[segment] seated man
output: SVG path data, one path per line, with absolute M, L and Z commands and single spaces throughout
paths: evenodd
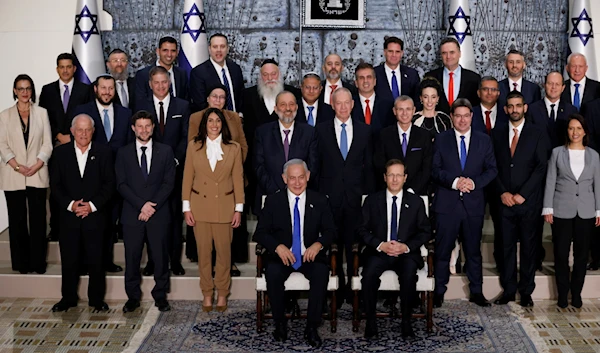
M 310 174 L 306 163 L 299 159 L 293 159 L 285 163 L 282 176 L 287 188 L 267 197 L 254 236 L 254 241 L 266 248 L 268 252 L 266 259 L 266 272 L 267 290 L 275 323 L 274 337 L 276 341 L 284 341 L 288 338 L 284 307 L 284 284 L 292 272 L 301 272 L 310 282 L 307 322 L 304 337 L 311 346 L 319 347 L 322 342 L 317 331 L 320 321 L 329 278 L 329 269 L 326 251 L 337 236 L 332 213 L 327 198 L 314 191 L 306 189 Z
M 365 338 L 374 338 L 377 334 L 376 312 L 377 292 L 380 285 L 380 277 L 385 270 L 392 270 L 397 273 L 400 284 L 401 310 L 402 316 L 401 333 L 404 338 L 413 337 L 414 333 L 411 324 L 412 303 L 411 299 L 416 295 L 417 270 L 425 265 L 418 249 L 431 237 L 431 228 L 422 199 L 418 196 L 402 190 L 407 177 L 403 162 L 397 159 L 392 159 L 387 162 L 384 177 L 387 187 L 385 191 L 379 191 L 366 198 L 362 211 L 363 221 L 357 232 L 367 246 L 365 253 L 365 265 L 362 272 L 362 284 L 366 317 Z M 381 217 L 384 213 L 387 217 Z

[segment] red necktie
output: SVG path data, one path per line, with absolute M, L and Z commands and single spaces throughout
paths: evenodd
M 366 105 L 365 112 L 365 123 L 368 125 L 372 124 L 371 123 L 371 118 L 372 118 L 371 114 L 371 110 L 369 104 L 370 100 L 368 99 L 365 100 Z
M 485 122 L 487 134 L 490 135 L 492 127 L 491 124 L 491 120 L 490 115 L 491 111 L 485 111 Z
M 331 91 L 330 96 L 329 103 L 331 103 L 331 97 L 336 89 L 337 87 L 337 85 L 330 85 Z
M 448 92 L 448 102 L 450 106 L 452 106 L 454 99 L 454 84 L 453 77 L 454 73 L 452 72 L 449 73 Z

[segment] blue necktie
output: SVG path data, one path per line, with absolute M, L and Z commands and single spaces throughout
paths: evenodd
M 63 109 L 66 114 L 67 111 L 70 98 L 69 86 L 64 84 L 65 90 L 63 94 Z
M 573 101 L 573 105 L 578 109 L 576 110 L 580 110 L 581 101 L 579 89 L 580 84 L 576 83 L 575 85 L 574 83 L 575 89 L 575 91 Z
M 346 160 L 348 152 L 348 141 L 346 129 L 346 124 L 344 123 L 342 124 L 341 125 L 342 129 L 340 139 L 340 149 L 343 159 Z
M 144 178 L 144 180 L 147 180 L 148 176 L 148 167 L 147 162 L 146 151 L 147 147 L 145 146 L 141 146 L 143 147 L 140 147 L 142 151 L 141 157 L 141 161 L 140 166 L 142 174 Z
M 461 140 L 460 148 L 461 150 L 460 157 L 461 169 L 464 170 L 465 168 L 467 157 L 467 151 L 465 141 L 465 136 L 460 136 Z
M 232 96 L 230 86 L 227 78 L 226 73 L 224 68 L 222 68 L 222 73 L 223 83 L 227 90 L 227 94 L 226 95 L 227 99 L 226 102 L 226 106 L 228 110 L 233 111 L 233 103 L 231 98 Z
M 391 219 L 390 236 L 390 240 L 397 240 L 398 238 L 398 234 L 397 213 L 397 203 L 396 205 L 397 196 L 392 196 L 392 202 Z
M 400 93 L 398 84 L 397 79 L 395 75 L 395 71 L 392 71 L 392 77 L 391 81 L 392 87 L 392 92 L 394 100 L 400 95 Z
M 300 197 L 296 197 L 296 200 L 294 210 L 293 238 L 292 247 L 292 252 L 296 260 L 292 266 L 296 271 L 301 265 L 302 256 L 301 253 L 301 235 L 300 218 L 300 214 L 298 206 L 299 198 Z
M 403 136 L 402 143 L 402 148 L 403 156 L 406 157 L 407 150 L 407 146 L 406 133 L 402 133 L 402 138 Z
M 107 141 L 107 142 L 110 141 L 112 133 L 111 132 L 111 126 L 110 119 L 108 113 L 108 109 L 103 109 L 104 114 L 103 121 L 104 119 L 103 126 L 104 124 L 104 129 Z
M 314 106 L 308 106 L 308 116 L 307 121 L 309 125 L 314 127 L 315 125 L 313 114 Z

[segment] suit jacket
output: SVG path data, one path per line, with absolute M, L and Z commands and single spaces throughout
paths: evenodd
M 584 91 L 579 93 L 583 93 L 580 103 L 582 105 L 595 99 L 600 97 L 600 82 L 593 80 L 586 76 L 586 83 Z M 573 104 L 571 97 L 571 80 L 569 79 L 564 81 L 565 85 L 565 88 L 561 96 L 560 100 Z
M 47 110 L 51 128 L 53 140 L 59 133 L 67 135 L 70 134 L 71 120 L 69 120 L 75 107 L 89 102 L 92 98 L 90 95 L 90 86 L 75 80 L 74 81 L 66 113 L 63 108 L 62 98 L 60 93 L 59 80 L 43 86 L 39 100 L 39 105 Z
M 326 104 L 321 100 L 317 100 L 316 125 L 320 124 L 324 122 L 332 121 L 335 117 L 335 113 L 330 105 Z M 302 123 L 308 123 L 308 118 L 305 111 L 302 99 L 300 99 L 298 104 L 298 108 L 296 117 L 295 121 Z
M 172 149 L 177 160 L 181 164 L 185 159 L 185 155 L 187 148 L 189 122 L 190 116 L 189 103 L 182 99 L 171 96 L 168 109 L 165 113 L 165 123 L 164 134 L 161 133 L 159 126 L 159 113 L 155 108 L 152 95 L 149 99 L 139 100 L 137 106 L 138 110 L 145 110 L 154 114 L 155 120 L 155 126 L 152 138 L 155 141 L 169 145 Z
M 352 96 L 356 95 L 358 92 L 356 87 L 352 82 L 341 79 L 342 86 L 343 88 L 347 88 L 350 92 Z M 324 102 L 325 93 L 325 90 L 328 89 L 327 86 L 327 82 L 328 81 L 324 80 L 320 82 L 322 87 L 321 93 L 319 97 L 319 102 L 321 103 L 328 104 Z
M 425 205 L 420 197 L 409 192 L 402 191 L 402 203 L 398 205 L 399 211 L 399 219 L 397 235 L 398 241 L 407 245 L 410 250 L 407 254 L 399 255 L 410 257 L 417 263 L 419 268 L 423 268 L 424 264 L 419 248 L 431 238 L 431 224 L 425 212 Z M 388 241 L 388 222 L 387 215 L 386 190 L 381 190 L 367 197 L 363 205 L 362 212 L 362 223 L 357 230 L 357 234 L 373 252 L 382 242 Z
M 385 174 L 385 164 L 391 159 L 399 159 L 403 161 L 405 166 L 405 173 L 408 174 L 407 179 L 404 185 L 405 190 L 411 188 L 418 195 L 426 195 L 430 180 L 433 151 L 433 147 L 431 133 L 421 128 L 414 125 L 412 126 L 407 147 L 407 153 L 406 158 L 402 152 L 401 139 L 397 123 L 382 130 L 376 145 L 374 158 L 376 175 L 379 180 L 383 179 L 381 175 Z
M 118 152 L 115 164 L 117 190 L 124 200 L 120 219 L 122 224 L 136 226 L 158 224 L 167 224 L 171 222 L 171 212 L 169 204 L 169 196 L 173 190 L 175 179 L 175 165 L 172 149 L 167 145 L 153 141 L 150 168 L 147 180 L 144 180 L 140 165 L 140 161 L 137 154 L 135 141 L 121 148 Z M 154 215 L 146 223 L 137 219 L 145 202 L 152 202 L 156 203 Z
M 371 131 L 376 138 L 382 129 L 388 126 L 394 125 L 396 118 L 393 112 L 393 99 L 391 99 L 391 92 L 389 98 L 383 95 L 379 96 L 376 92 L 375 97 L 375 103 L 370 102 L 371 114 Z M 353 96 L 354 102 L 354 106 L 352 112 L 353 121 L 359 121 L 365 123 L 364 112 L 359 95 Z
M 589 146 L 598 152 L 600 149 L 600 98 L 597 98 L 582 105 L 581 110 L 581 115 L 583 115 L 588 126 L 589 132 L 588 137 L 589 135 L 590 141 Z
M 79 106 L 74 109 L 71 119 L 80 114 L 87 114 L 95 121 L 95 129 L 92 141 L 103 144 L 108 144 L 111 148 L 113 152 L 113 157 L 116 157 L 117 152 L 120 148 L 133 141 L 134 135 L 131 126 L 131 118 L 132 114 L 130 110 L 121 106 L 113 103 L 114 119 L 113 133 L 109 142 L 104 130 L 103 115 L 101 116 L 97 106 L 96 100 L 93 101 Z
M 437 135 L 434 144 L 434 153 L 432 167 L 432 179 L 439 185 L 433 202 L 434 212 L 445 214 L 452 214 L 456 208 L 457 204 L 462 199 L 466 209 L 470 216 L 483 216 L 485 211 L 484 188 L 497 177 L 497 168 L 492 143 L 488 135 L 471 129 L 470 143 L 467 149 L 467 157 L 465 169 L 461 169 L 458 146 L 454 128 Z M 451 188 L 455 179 L 462 176 L 472 179 L 475 185 L 474 190 L 461 196 L 459 191 Z
M 472 122 L 471 126 L 473 130 L 481 132 L 487 134 L 484 115 L 482 111 L 481 105 L 476 105 L 478 106 L 473 106 L 473 113 Z M 495 130 L 496 126 L 504 125 L 508 124 L 509 119 L 507 115 L 504 110 L 504 106 L 497 104 L 496 120 L 493 129 L 494 127 Z
M 49 181 L 48 162 L 52 154 L 53 146 L 50 125 L 47 112 L 44 108 L 31 104 L 28 124 L 29 134 L 27 146 L 25 144 L 20 117 L 16 104 L 0 113 L 0 161 L 0 190 L 10 191 L 25 190 L 27 186 L 39 188 L 49 188 Z M 29 178 L 15 171 L 7 162 L 14 158 L 17 163 L 30 166 L 36 163 L 38 158 L 45 163 L 40 170 Z
M 127 83 L 128 101 L 129 105 L 128 107 L 132 112 L 136 112 L 135 108 L 135 104 L 136 100 L 135 93 L 136 87 L 135 78 L 129 76 L 126 81 Z M 115 95 L 112 101 L 114 104 L 122 106 L 121 99 L 121 94 L 119 84 L 115 82 Z M 92 94 L 91 98 L 95 97 Z
M 525 103 L 529 105 L 530 104 L 539 100 L 542 99 L 540 86 L 534 83 L 523 78 L 522 81 L 521 93 L 525 99 Z M 498 101 L 498 106 L 503 108 L 506 103 L 506 99 L 508 95 L 513 89 L 513 87 L 509 87 L 509 82 L 508 78 L 499 81 L 500 95 Z
M 401 77 L 400 82 L 400 95 L 406 95 L 412 98 L 416 106 L 420 101 L 419 96 L 420 94 L 418 86 L 420 82 L 419 73 L 414 69 L 404 65 L 399 65 L 400 73 Z M 375 87 L 376 97 L 379 98 L 386 99 L 392 102 L 392 107 L 394 99 L 389 81 L 385 72 L 385 63 L 382 63 L 374 68 L 376 76 L 376 81 L 377 83 Z
M 267 197 L 252 240 L 267 248 L 269 261 L 282 262 L 274 250 L 281 244 L 291 249 L 293 233 L 287 188 Z M 303 241 L 306 248 L 318 241 L 324 248 L 315 256 L 315 261 L 328 264 L 326 251 L 336 238 L 336 228 L 330 206 L 326 197 L 314 191 L 306 189 L 306 204 L 304 216 Z
M 240 145 L 234 141 L 229 144 L 220 143 L 223 151 L 223 160 L 217 162 L 214 172 L 211 168 L 207 156 L 206 145 L 201 148 L 199 142 L 191 143 L 188 147 L 184 172 L 182 192 L 182 200 L 189 200 L 192 213 L 196 221 L 215 223 L 231 223 L 235 209 L 235 204 L 244 204 L 244 189 L 242 155 Z
M 528 110 L 528 115 L 533 122 L 541 128 L 546 130 L 549 143 L 547 154 L 548 158 L 550 156 L 552 148 L 565 144 L 567 125 L 567 120 L 568 116 L 577 112 L 576 108 L 566 100 L 560 99 L 558 106 L 555 108 L 556 118 L 554 122 L 550 121 L 547 108 L 543 99 L 529 105 Z
M 363 194 L 368 194 L 374 190 L 373 166 L 372 162 L 373 148 L 370 128 L 366 124 L 353 120 L 353 138 L 345 161 L 342 156 L 338 144 L 333 120 L 317 125 L 316 130 L 319 142 L 319 162 L 320 160 L 318 187 L 320 193 L 327 196 L 333 209 L 341 208 L 345 201 L 350 207 L 360 208 Z
M 242 154 L 242 160 L 245 161 L 248 153 L 248 144 L 243 130 L 241 117 L 235 112 L 224 109 L 223 113 L 226 119 L 226 123 L 231 133 L 231 139 L 240 145 Z M 207 108 L 199 112 L 193 113 L 190 117 L 188 135 L 188 142 L 191 142 L 198 134 L 200 125 Z
M 191 70 L 189 86 L 190 90 L 190 100 L 192 111 L 196 112 L 204 109 L 208 107 L 207 99 L 208 95 L 208 90 L 212 87 L 221 84 L 221 79 L 222 73 L 216 71 L 211 60 L 209 59 Z M 235 102 L 235 107 L 237 112 L 243 112 L 243 100 L 244 82 L 242 72 L 240 66 L 231 60 L 226 59 L 226 65 L 228 69 L 231 80 L 229 84 L 233 91 Z
M 83 177 L 81 177 L 75 150 L 75 142 L 72 142 L 58 146 L 54 150 L 54 156 L 50 170 L 51 195 L 56 200 L 60 214 L 61 229 L 74 229 L 102 231 L 106 226 L 108 216 L 111 212 L 112 207 L 110 202 L 115 192 L 115 171 L 111 148 L 106 145 L 92 142 L 88 155 Z M 81 199 L 85 202 L 92 202 L 98 211 L 91 213 L 83 219 L 76 216 L 74 212 L 66 210 L 70 203 Z
M 454 98 L 467 98 L 473 106 L 479 105 L 481 103 L 477 93 L 478 86 L 481 79 L 480 75 L 475 72 L 462 67 L 461 68 L 461 81 L 458 96 Z M 450 106 L 448 102 L 446 94 L 444 93 L 439 97 L 438 110 L 445 112 L 446 114 L 450 114 Z M 442 67 L 426 73 L 424 77 L 430 76 L 436 78 L 440 83 L 443 90 L 443 67 Z
M 262 195 L 269 195 L 274 193 L 279 190 L 284 189 L 285 185 L 282 178 L 283 167 L 286 162 L 284 150 L 278 121 L 274 121 L 263 125 L 257 129 L 254 141 L 255 147 L 253 165 L 257 180 L 257 185 L 255 205 L 255 210 L 261 210 Z M 299 124 L 294 123 L 294 130 L 290 143 L 288 160 L 298 158 L 305 161 L 311 173 L 311 180 L 317 180 L 319 176 L 319 170 L 318 139 L 315 129 L 307 124 Z
M 149 71 L 157 65 L 153 64 L 137 71 L 135 78 L 136 89 L 135 87 L 136 108 L 138 102 L 152 98 L 153 93 L 149 85 Z M 173 65 L 173 71 L 175 82 L 176 97 L 184 100 L 188 100 L 188 76 L 185 70 Z M 135 109 L 139 110 L 141 109 L 137 108 Z M 171 92 L 172 94 L 172 87 Z
M 510 156 L 509 123 L 497 126 L 492 133 L 492 138 L 498 170 L 498 174 L 494 183 L 495 193 L 498 197 L 495 202 L 499 201 L 499 197 L 505 192 L 513 194 L 520 194 L 526 201 L 521 205 L 516 205 L 512 207 L 518 209 L 536 210 L 541 208 L 543 183 L 545 179 L 547 162 L 547 151 L 549 142 L 545 131 L 529 121 L 525 121 L 514 155 Z
M 560 146 L 553 149 L 548 165 L 543 205 L 544 208 L 552 208 L 554 216 L 559 218 L 570 219 L 576 216 L 585 219 L 595 218 L 596 210 L 600 210 L 600 170 L 600 163 L 598 153 L 589 147 L 585 147 L 585 165 L 580 177 L 576 179 L 571 169 L 570 164 L 569 149 L 565 146 Z

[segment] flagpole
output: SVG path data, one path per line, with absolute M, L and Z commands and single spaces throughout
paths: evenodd
M 303 42 L 302 38 L 303 32 L 303 13 L 304 9 L 302 5 L 303 1 L 304 0 L 298 0 L 299 2 L 299 47 L 298 68 L 299 86 L 302 82 L 302 52 Z

